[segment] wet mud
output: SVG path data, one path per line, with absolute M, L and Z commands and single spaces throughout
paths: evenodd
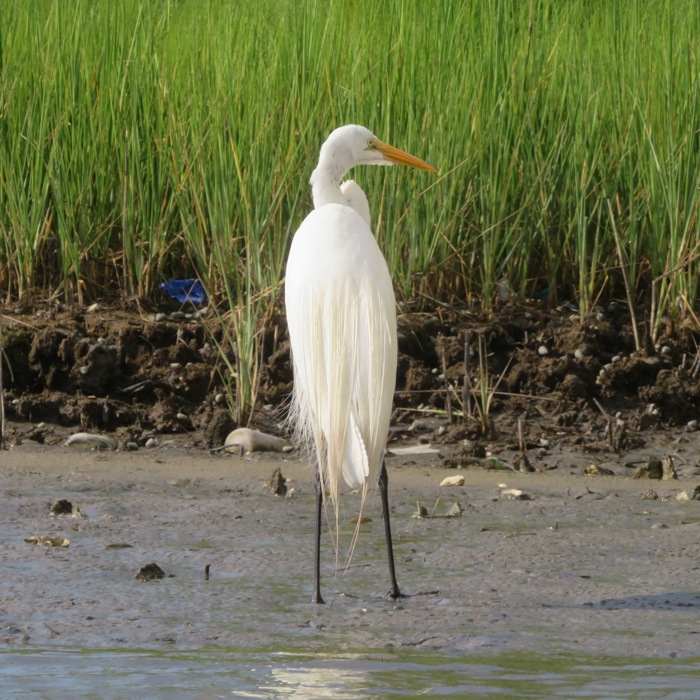
M 700 483 L 696 459 L 698 442 L 675 444 L 671 433 L 653 449 L 677 453 L 678 480 L 632 479 L 613 452 L 596 458 L 618 476 L 583 477 L 584 458 L 561 449 L 559 469 L 528 474 L 479 468 L 446 469 L 435 454 L 392 455 L 388 460 L 398 579 L 406 598 L 390 601 L 379 498 L 371 496 L 357 547 L 346 571 L 344 565 L 359 496 L 345 493 L 341 518 L 340 569 L 337 573 L 331 539 L 324 534 L 323 579 L 326 606 L 312 606 L 313 484 L 311 468 L 293 455 L 209 455 L 200 450 L 178 448 L 132 452 L 83 452 L 25 444 L 3 454 L 0 475 L 0 640 L 9 645 L 111 648 L 227 646 L 252 649 L 327 651 L 418 649 L 489 654 L 505 652 L 561 652 L 658 657 L 689 657 L 697 654 L 699 500 L 678 500 Z M 277 468 L 285 476 L 287 496 L 275 495 L 268 482 Z M 66 547 L 24 541 L 33 534 L 69 539 Z M 439 487 L 444 476 L 457 473 L 466 477 L 463 487 Z M 146 581 L 137 574 L 154 563 L 164 574 Z M 636 462 L 648 459 L 649 447 L 630 455 Z M 51 509 L 59 499 L 71 504 L 58 515 Z M 443 517 L 460 503 L 462 517 Z M 658 498 L 644 498 L 652 488 Z
M 399 315 L 400 356 L 388 463 L 398 577 L 406 598 L 390 601 L 379 498 L 371 497 L 354 556 L 345 568 L 359 496 L 344 494 L 338 565 L 329 534 L 324 535 L 323 578 L 326 606 L 311 606 L 314 495 L 311 467 L 295 453 L 241 455 L 213 452 L 237 426 L 226 402 L 216 333 L 195 314 L 179 310 L 156 313 L 103 305 L 89 312 L 57 307 L 7 309 L 3 321 L 7 449 L 0 453 L 0 641 L 12 645 L 107 648 L 223 646 L 348 651 L 396 648 L 495 654 L 511 651 L 690 657 L 697 654 L 700 451 L 698 333 L 666 322 L 656 342 L 636 350 L 625 306 L 612 304 L 583 321 L 569 308 L 500 309 L 488 318 L 452 309 Z M 283 320 L 273 319 L 263 335 L 261 378 L 252 427 L 285 438 L 280 410 L 292 387 Z M 64 445 L 78 431 L 99 434 L 118 449 L 78 451 Z M 445 477 L 464 476 L 462 486 L 439 486 Z

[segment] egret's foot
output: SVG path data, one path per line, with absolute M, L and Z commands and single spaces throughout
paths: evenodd
M 404 594 L 399 590 L 398 586 L 392 586 L 388 594 L 391 599 L 395 600 L 408 597 L 408 596 Z
M 325 602 L 321 595 L 320 591 L 317 591 L 313 596 L 312 600 L 312 604 L 325 604 Z

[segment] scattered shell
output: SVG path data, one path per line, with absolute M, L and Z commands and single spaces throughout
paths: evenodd
M 403 447 L 391 447 L 391 454 L 402 456 L 408 455 L 425 454 L 439 454 L 440 451 L 438 447 L 433 446 L 429 443 L 422 444 Z
M 591 462 L 584 470 L 584 474 L 589 475 L 610 476 L 614 476 L 615 474 L 613 470 L 603 467 L 601 467 Z
M 412 514 L 412 518 L 418 518 L 420 519 L 429 517 L 429 513 L 428 509 L 424 506 L 418 503 L 417 511 Z
M 452 476 L 446 477 L 441 481 L 440 486 L 462 486 L 465 482 L 465 476 L 459 475 Z
M 549 351 L 547 347 L 544 345 L 540 345 L 542 346 L 539 346 L 537 351 L 539 355 L 543 357 L 547 355 L 548 355 Z
M 153 448 L 157 446 L 158 445 L 157 440 L 153 437 L 151 437 L 146 441 L 145 446 L 147 448 Z
M 445 513 L 444 517 L 447 518 L 461 517 L 464 511 L 463 507 L 460 503 L 456 503 Z
M 662 479 L 663 473 L 663 469 L 661 460 L 654 458 L 650 458 L 646 464 L 642 465 L 636 469 L 631 478 L 638 479 L 643 478 L 658 479 L 658 480 Z
M 288 442 L 284 439 L 247 428 L 239 428 L 229 433 L 226 439 L 223 448 L 226 452 L 233 452 L 236 447 L 245 454 L 262 451 L 288 452 L 292 449 Z
M 65 499 L 59 499 L 54 502 L 50 508 L 49 515 L 53 517 L 63 515 L 68 515 L 72 514 L 73 510 L 73 504 L 69 501 Z
M 500 496 L 507 498 L 515 500 L 532 500 L 530 496 L 519 489 L 515 488 L 511 488 L 509 489 L 505 489 L 500 492 Z
M 654 490 L 650 490 L 643 496 L 643 500 L 659 500 L 659 496 Z
M 698 421 L 693 419 L 693 420 L 688 421 L 688 422 L 685 427 L 686 432 L 694 432 L 698 430 Z
M 677 480 L 677 473 L 676 473 L 672 457 L 669 455 L 667 455 L 662 458 L 661 462 L 662 470 L 662 480 Z
M 112 438 L 107 436 L 82 432 L 71 435 L 64 444 L 72 448 L 89 449 L 102 449 L 113 450 L 117 448 L 116 441 Z
M 60 536 L 48 536 L 35 535 L 24 538 L 24 542 L 54 547 L 68 547 L 70 544 L 70 540 Z
M 275 495 L 281 496 L 285 496 L 287 492 L 286 480 L 282 473 L 280 468 L 278 466 L 273 472 L 270 478 L 266 483 L 266 487 Z
M 165 573 L 154 561 L 152 563 L 145 565 L 139 570 L 135 576 L 137 580 L 147 581 L 163 579 L 165 577 Z
M 684 490 L 676 494 L 676 500 L 681 501 L 687 501 L 691 500 L 691 499 L 687 491 Z

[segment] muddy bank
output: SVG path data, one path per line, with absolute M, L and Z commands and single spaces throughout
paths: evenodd
M 459 444 L 464 438 L 511 446 L 519 422 L 523 440 L 529 447 L 540 447 L 540 438 L 554 434 L 578 451 L 610 447 L 620 454 L 644 444 L 654 430 L 679 427 L 696 431 L 700 405 L 699 334 L 691 328 L 665 323 L 655 345 L 647 343 L 637 352 L 625 305 L 612 303 L 583 321 L 571 307 L 502 308 L 487 317 L 456 309 L 439 307 L 429 313 L 413 313 L 408 306 L 399 317 L 399 359 L 393 423 L 398 432 L 426 437 L 434 443 Z M 101 303 L 88 310 L 52 306 L 6 309 L 3 316 L 6 412 L 13 425 L 8 442 L 58 443 L 51 426 L 111 433 L 121 447 L 171 439 L 203 447 L 217 447 L 236 426 L 221 375 L 227 371 L 219 351 L 226 353 L 232 366 L 237 362 L 212 311 L 160 309 L 148 311 Z M 291 392 L 292 378 L 284 318 L 272 318 L 261 334 L 259 382 L 252 425 L 274 433 L 283 433 L 281 408 Z
M 310 468 L 292 456 L 223 457 L 180 448 L 134 452 L 77 453 L 66 448 L 24 444 L 0 455 L 0 637 L 5 644 L 110 648 L 151 646 L 264 648 L 327 651 L 410 648 L 492 654 L 507 651 L 565 652 L 660 657 L 697 655 L 698 570 L 697 543 L 700 532 L 700 501 L 677 499 L 679 492 L 692 493 L 700 478 L 695 461 L 700 443 L 674 443 L 677 434 L 659 434 L 654 452 L 675 451 L 680 479 L 672 481 L 637 480 L 612 452 L 596 458 L 619 475 L 610 477 L 581 477 L 586 457 L 562 449 L 557 470 L 527 474 L 471 468 L 446 470 L 436 455 L 389 457 L 391 501 L 399 582 L 409 597 L 396 602 L 386 599 L 387 577 L 379 499 L 371 499 L 357 550 L 346 573 L 335 575 L 330 538 L 324 535 L 323 582 L 327 606 L 311 606 L 313 494 Z M 278 466 L 287 478 L 292 497 L 273 497 L 263 484 Z M 349 542 L 357 496 L 345 494 L 341 554 Z M 25 543 L 29 535 L 55 535 L 71 540 L 67 548 Z M 134 578 L 141 567 L 153 561 L 163 569 L 165 578 L 146 582 Z M 85 516 L 48 515 L 53 501 L 65 498 Z M 438 485 L 446 475 L 463 474 L 465 485 L 448 489 Z M 524 491 L 525 499 L 503 496 L 501 484 Z M 632 462 L 648 459 L 650 447 L 626 455 Z M 462 517 L 441 518 L 456 502 L 462 505 Z M 413 518 L 420 504 L 436 517 Z M 653 488 L 658 500 L 643 498 Z

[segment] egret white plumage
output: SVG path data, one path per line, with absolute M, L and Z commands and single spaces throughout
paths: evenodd
M 401 594 L 395 577 L 387 492 L 388 479 L 384 459 L 395 385 L 397 361 L 395 297 L 387 264 L 370 229 L 370 210 L 365 194 L 354 181 L 340 182 L 355 165 L 384 165 L 401 164 L 435 172 L 436 168 L 381 141 L 363 126 L 347 125 L 333 131 L 321 148 L 318 164 L 311 177 L 314 207 L 294 235 L 287 264 L 285 298 L 294 372 L 292 414 L 300 440 L 314 446 L 316 465 L 316 523 L 314 603 L 323 603 L 320 588 L 320 549 L 321 519 L 324 494 L 327 489 L 336 512 L 336 532 L 340 478 L 351 488 L 361 490 L 363 504 L 372 478 L 378 478 L 383 514 L 391 583 L 389 595 L 397 599 Z

